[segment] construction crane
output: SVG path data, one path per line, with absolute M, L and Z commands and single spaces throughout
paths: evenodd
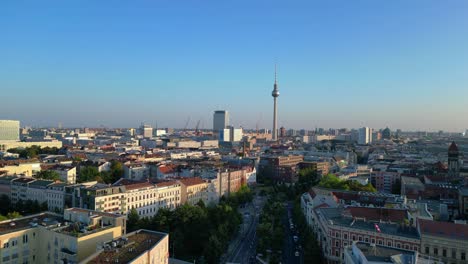
M 186 131 L 187 128 L 191 119 L 191 117 L 189 116 L 186 122 L 184 127 L 184 131 Z
M 195 130 L 195 134 L 198 135 L 199 133 L 199 129 L 200 121 L 202 120 L 198 120 L 196 126 Z

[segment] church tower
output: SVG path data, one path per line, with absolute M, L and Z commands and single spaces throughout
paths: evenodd
M 460 173 L 460 153 L 458 147 L 455 142 L 452 142 L 448 150 L 448 176 L 451 178 L 455 178 L 459 177 Z

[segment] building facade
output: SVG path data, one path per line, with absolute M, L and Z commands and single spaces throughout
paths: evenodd
M 219 111 L 215 111 L 213 117 L 213 131 L 219 131 L 225 129 L 229 124 L 229 115 L 228 111 L 222 110 L 217 110 Z
M 16 120 L 0 120 L 0 141 L 4 140 L 9 141 L 19 141 L 20 139 L 20 122 Z

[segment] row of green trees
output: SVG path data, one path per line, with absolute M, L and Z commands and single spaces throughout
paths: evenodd
M 141 228 L 170 233 L 170 254 L 176 258 L 192 262 L 201 263 L 218 263 L 221 256 L 227 250 L 229 243 L 233 236 L 237 233 L 242 222 L 242 217 L 237 209 L 239 205 L 252 200 L 252 194 L 249 188 L 243 186 L 240 191 L 231 195 L 229 198 L 222 198 L 219 205 L 207 206 L 201 201 L 196 205 L 190 205 L 186 204 L 179 207 L 172 211 L 165 209 L 160 209 L 155 216 L 148 218 L 140 218 L 136 210 L 132 209 L 128 216 L 127 227 L 127 233 Z
M 42 154 L 45 154 L 56 155 L 59 153 L 59 149 L 55 147 L 49 148 L 51 147 L 47 147 L 41 148 L 40 146 L 34 145 L 33 146 L 24 148 L 17 148 L 9 149 L 8 152 L 13 153 L 19 154 L 20 158 L 35 158 Z
M 257 247 L 257 252 L 267 256 L 268 252 L 269 263 L 279 263 L 281 257 L 280 253 L 283 247 L 285 232 L 284 228 L 284 224 L 282 220 L 284 216 L 285 209 L 282 202 L 275 196 L 271 196 L 266 203 L 260 216 L 259 223 L 257 227 L 258 242 Z
M 36 200 L 25 200 L 27 201 L 19 200 L 16 204 L 12 204 L 10 198 L 6 195 L 0 195 L 0 220 L 10 219 L 14 218 L 21 217 L 21 215 L 33 214 L 48 210 L 48 206 L 46 202 L 40 203 Z
M 324 176 L 323 176 L 319 183 L 318 182 L 318 186 L 326 188 L 341 190 L 356 191 L 376 192 L 377 191 L 374 186 L 370 183 L 366 185 L 362 185 L 359 183 L 355 181 L 349 180 L 342 180 L 340 179 L 336 176 L 332 174 L 328 174 Z
M 297 229 L 300 236 L 300 241 L 303 246 L 303 251 L 304 263 L 321 263 L 321 252 L 320 247 L 313 232 L 311 228 L 307 223 L 304 214 L 302 213 L 299 196 L 294 202 L 294 205 L 292 213 L 292 217 Z

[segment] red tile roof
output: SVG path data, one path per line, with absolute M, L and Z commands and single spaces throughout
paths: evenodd
M 146 181 L 138 181 L 126 179 L 121 179 L 115 183 L 114 186 L 125 186 L 126 191 L 127 190 L 131 190 L 149 187 L 155 186 L 153 184 Z
M 157 188 L 158 187 L 166 187 L 171 186 L 177 184 L 177 182 L 175 181 L 164 181 L 166 182 L 162 182 L 156 183 Z
M 441 236 L 454 239 L 464 240 L 468 240 L 468 225 L 464 224 L 458 224 L 447 222 L 429 221 L 431 220 L 418 219 L 418 224 L 421 235 L 426 235 Z
M 179 180 L 183 185 L 188 186 L 192 186 L 206 183 L 205 181 L 198 177 L 193 177 L 191 178 L 183 178 Z
M 162 165 L 159 167 L 159 171 L 164 174 L 166 174 L 173 173 L 177 167 L 178 166 L 171 164 L 167 164 L 169 165 Z

